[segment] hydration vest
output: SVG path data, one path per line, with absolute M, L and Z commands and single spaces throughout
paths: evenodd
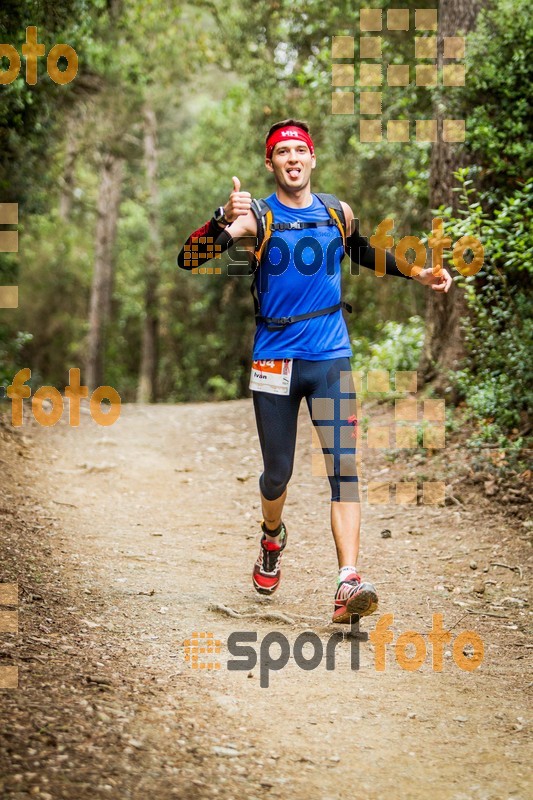
M 299 230 L 334 225 L 339 229 L 344 247 L 346 243 L 346 222 L 343 208 L 337 197 L 331 194 L 315 193 L 316 197 L 323 203 L 329 214 L 329 220 L 323 220 L 302 222 L 298 221 L 275 223 L 272 209 L 264 199 L 252 200 L 251 209 L 257 221 L 257 245 L 252 258 L 252 270 L 254 274 L 250 289 L 254 301 L 256 325 L 265 321 L 268 330 L 279 330 L 290 324 L 307 319 L 336 312 L 343 307 L 349 314 L 353 311 L 351 305 L 343 301 L 329 307 L 302 314 L 278 318 L 266 317 L 261 314 L 256 288 L 256 272 L 260 265 L 266 246 L 274 231 Z

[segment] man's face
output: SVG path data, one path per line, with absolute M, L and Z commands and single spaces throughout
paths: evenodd
M 304 189 L 309 183 L 312 169 L 316 167 L 316 158 L 311 153 L 307 144 L 303 140 L 291 139 L 286 141 L 278 142 L 274 148 L 271 159 L 266 159 L 265 163 L 268 170 L 273 172 L 277 184 L 282 187 L 285 191 L 294 192 Z

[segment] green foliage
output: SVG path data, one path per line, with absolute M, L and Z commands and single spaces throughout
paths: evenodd
M 533 143 L 529 94 L 533 79 L 532 54 L 533 48 L 533 14 L 530 0 L 496 0 L 480 11 L 475 32 L 469 36 L 466 53 L 467 75 L 464 88 L 459 93 L 459 100 L 467 118 L 467 146 L 477 163 L 481 165 L 485 188 L 492 190 L 521 181 L 530 171 L 533 155 Z
M 19 331 L 12 335 L 5 325 L 0 324 L 0 386 L 4 386 L 10 383 L 15 373 L 24 366 L 21 359 L 21 352 L 25 344 L 31 340 L 32 335 L 27 332 Z
M 82 367 L 82 349 L 86 326 L 89 285 L 92 266 L 92 243 L 89 230 L 61 221 L 56 210 L 52 210 L 49 214 L 36 216 L 24 227 L 21 237 L 25 243 L 23 267 L 21 271 L 21 302 L 17 312 L 19 324 L 33 334 L 32 339 L 24 348 L 23 353 L 27 366 L 43 378 L 42 382 L 60 387 L 66 385 L 69 367 Z
M 453 218 L 449 208 L 443 212 L 454 238 L 467 234 L 477 237 L 484 246 L 484 265 L 478 274 L 455 279 L 464 289 L 470 316 L 463 320 L 468 359 L 451 377 L 465 394 L 470 418 L 479 423 L 476 437 L 483 441 L 493 441 L 519 429 L 533 403 L 533 321 L 531 317 L 531 282 L 533 275 L 533 229 L 531 225 L 531 209 L 533 197 L 533 180 L 516 190 L 496 208 L 486 211 L 487 197 L 477 193 L 466 169 L 455 174 L 462 185 L 460 218 Z
M 31 209 L 35 207 L 35 197 L 32 188 L 37 180 L 46 182 L 46 170 L 51 149 L 46 145 L 55 138 L 60 138 L 60 125 L 62 113 L 75 94 L 76 79 L 70 84 L 60 87 L 50 79 L 46 71 L 46 59 L 42 56 L 38 61 L 37 85 L 27 85 L 25 78 L 25 61 L 23 57 L 19 76 L 10 84 L 1 86 L 0 121 L 0 196 L 3 202 L 16 202 Z M 38 42 L 44 44 L 46 53 L 58 42 L 71 44 L 78 54 L 81 71 L 86 54 L 86 48 L 98 6 L 97 0 L 45 0 L 38 2 L 31 0 L 3 0 L 0 12 L 0 42 L 13 45 L 20 55 L 22 45 L 26 40 L 26 26 L 37 26 Z
M 418 235 L 428 224 L 429 145 L 415 143 L 360 143 L 358 114 L 331 115 L 331 48 L 333 35 L 354 35 L 361 3 L 310 0 L 256 0 L 253 13 L 240 1 L 223 8 L 212 0 L 191 4 L 177 0 L 130 0 L 121 4 L 98 0 L 6 0 L 0 12 L 2 39 L 20 49 L 27 25 L 36 24 L 47 48 L 57 41 L 69 42 L 80 55 L 80 74 L 70 87 L 58 87 L 46 78 L 41 62 L 38 86 L 28 87 L 22 77 L 0 89 L 0 192 L 2 201 L 12 200 L 21 204 L 21 256 L 0 255 L 0 282 L 21 284 L 21 308 L 7 313 L 0 334 L 0 364 L 7 370 L 29 365 L 41 382 L 65 386 L 68 366 L 82 366 L 94 248 L 100 153 L 113 148 L 126 162 L 116 250 L 116 276 L 106 348 L 106 379 L 127 401 L 135 398 L 141 345 L 146 268 L 152 246 L 142 136 L 142 109 L 147 100 L 156 111 L 159 161 L 159 396 L 169 400 L 227 399 L 246 395 L 254 326 L 248 277 L 194 275 L 178 270 L 174 260 L 185 238 L 228 198 L 233 173 L 256 198 L 273 191 L 272 179 L 263 167 L 264 137 L 273 121 L 288 116 L 308 118 L 317 147 L 317 168 L 313 174 L 313 191 L 331 191 L 350 204 L 368 237 L 383 217 L 394 217 L 396 241 L 406 234 Z M 528 192 L 495 205 L 490 195 L 469 199 L 468 215 L 457 221 L 458 236 L 469 231 L 488 241 L 494 270 L 465 283 L 479 298 L 474 316 L 483 332 L 485 350 L 456 377 L 471 395 L 473 411 L 488 421 L 509 391 L 522 398 L 519 410 L 486 425 L 510 426 L 523 411 L 523 396 L 517 386 L 520 369 L 510 359 L 525 360 L 526 329 L 516 322 L 515 306 L 525 320 L 530 243 L 526 229 Z M 480 167 L 471 179 L 494 180 L 498 191 L 524 174 L 528 152 L 524 99 L 530 66 L 524 53 L 532 38 L 526 1 L 495 0 L 494 11 L 482 12 L 480 25 L 467 48 L 469 71 L 464 93 L 455 92 L 466 111 L 469 146 Z M 344 259 L 343 294 L 355 310 L 346 320 L 354 347 L 354 369 L 416 370 L 423 336 L 422 319 L 426 291 L 415 284 L 393 279 L 378 280 L 366 269 L 354 276 Z M 384 120 L 430 116 L 432 92 L 412 84 L 400 89 L 383 85 Z M 383 64 L 413 62 L 412 36 L 390 31 L 383 38 Z M 65 220 L 58 213 L 68 160 L 67 133 L 74 155 L 72 207 Z M 417 8 L 434 7 L 434 0 L 419 0 Z M 359 36 L 355 36 L 355 63 L 359 56 Z M 374 0 L 373 7 L 388 8 L 384 0 Z
M 416 370 L 423 342 L 424 332 L 423 320 L 417 315 L 411 317 L 404 323 L 389 321 L 378 323 L 377 328 L 377 336 L 373 339 L 363 337 L 356 339 L 352 339 L 354 354 L 352 361 L 352 367 L 357 370 L 387 370 L 391 372 L 398 370 L 403 371 Z
M 219 400 L 229 400 L 238 398 L 240 386 L 238 380 L 228 381 L 219 375 L 214 375 L 208 379 L 207 384 L 208 389 L 213 392 L 214 399 Z

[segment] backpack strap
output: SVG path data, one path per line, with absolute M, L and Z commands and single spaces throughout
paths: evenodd
M 319 199 L 326 207 L 331 218 L 337 226 L 342 236 L 344 247 L 346 246 L 346 220 L 343 207 L 338 198 L 334 195 L 326 193 L 316 193 L 316 195 Z
M 327 220 L 312 221 L 306 222 L 298 221 L 290 222 L 272 223 L 270 227 L 273 231 L 301 230 L 306 229 L 337 225 L 336 219 L 331 218 Z
M 252 199 L 251 209 L 257 221 L 257 244 L 254 256 L 259 264 L 266 244 L 272 233 L 273 218 L 273 214 L 272 210 L 268 204 L 264 199 Z
M 273 223 L 273 211 L 264 199 L 252 199 L 251 210 L 255 217 L 257 224 L 256 249 L 250 259 L 250 272 L 253 276 L 250 286 L 250 291 L 253 299 L 256 318 L 260 313 L 260 308 L 256 285 L 256 273 L 259 266 L 267 242 L 271 235 L 271 226 Z
M 256 325 L 260 322 L 266 322 L 268 331 L 273 331 L 282 329 L 290 324 L 312 318 L 336 312 L 341 309 L 345 309 L 348 313 L 352 313 L 352 305 L 342 301 L 335 305 L 325 308 L 302 314 L 279 318 L 266 317 L 256 312 Z

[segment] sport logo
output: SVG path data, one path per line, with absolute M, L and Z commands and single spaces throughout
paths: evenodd
M 281 135 L 285 137 L 295 137 L 299 138 L 301 136 L 301 132 L 299 132 L 295 130 L 287 130 L 289 131 L 281 130 Z

